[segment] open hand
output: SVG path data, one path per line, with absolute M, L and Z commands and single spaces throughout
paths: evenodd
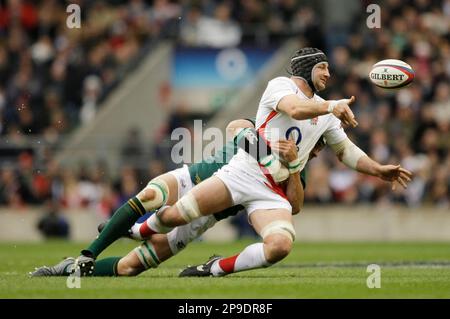
M 379 175 L 377 176 L 386 181 L 392 182 L 392 189 L 395 190 L 395 184 L 396 182 L 400 184 L 403 188 L 407 189 L 407 184 L 411 181 L 413 174 L 409 171 L 401 167 L 401 165 L 382 165 L 379 170 L 378 174 Z

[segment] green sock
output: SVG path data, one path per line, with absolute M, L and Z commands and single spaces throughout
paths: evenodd
M 99 235 L 90 245 L 87 249 L 82 251 L 82 254 L 86 256 L 91 256 L 95 258 L 110 245 L 119 238 L 128 234 L 128 231 L 138 218 L 146 213 L 145 209 L 137 198 L 134 197 L 129 200 L 117 210 Z
M 117 270 L 117 266 L 119 261 L 122 257 L 108 257 L 95 262 L 95 267 L 94 272 L 91 276 L 118 276 Z

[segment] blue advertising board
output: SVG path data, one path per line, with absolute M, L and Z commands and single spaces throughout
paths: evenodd
M 172 73 L 172 83 L 174 88 L 202 87 L 207 88 L 222 88 L 242 86 L 250 81 L 273 55 L 276 49 L 246 48 L 230 48 L 221 50 L 204 48 L 177 48 L 174 53 Z

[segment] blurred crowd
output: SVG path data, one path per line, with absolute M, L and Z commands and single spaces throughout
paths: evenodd
M 399 163 L 414 173 L 414 179 L 406 191 L 398 185 L 393 192 L 389 185 L 376 178 L 358 174 L 348 169 L 336 160 L 334 155 L 327 153 L 311 164 L 309 170 L 310 182 L 306 194 L 307 201 L 329 203 L 337 201 L 351 204 L 358 202 L 375 202 L 381 204 L 402 203 L 414 208 L 424 203 L 434 204 L 436 208 L 450 209 L 450 5 L 450 1 L 408 1 L 390 0 L 381 5 L 382 28 L 370 30 L 366 26 L 364 21 L 360 21 L 358 28 L 338 28 L 342 41 L 331 39 L 325 41 L 333 44 L 329 52 L 331 60 L 332 76 L 326 96 L 336 98 L 355 96 L 357 101 L 352 108 L 359 122 L 359 126 L 355 129 L 347 130 L 352 139 L 374 159 L 381 163 Z M 377 88 L 367 80 L 367 70 L 376 62 L 387 58 L 398 59 L 408 62 L 415 71 L 416 77 L 413 84 L 400 90 L 390 91 Z
M 20 209 L 29 204 L 41 204 L 50 199 L 61 204 L 63 208 L 93 207 L 106 216 L 145 185 L 149 179 L 171 168 L 140 139 L 139 132 L 131 131 L 125 139 L 122 154 L 123 165 L 119 174 L 112 174 L 104 162 L 91 166 L 81 163 L 77 169 L 66 169 L 55 162 L 52 147 L 75 128 L 90 122 L 95 116 L 102 101 L 149 48 L 154 41 L 169 37 L 186 46 L 229 47 L 246 44 L 264 46 L 295 37 L 301 46 L 315 46 L 327 51 L 332 77 L 323 98 L 340 98 L 355 95 L 357 99 L 353 109 L 359 122 L 357 129 L 347 130 L 351 138 L 372 157 L 381 163 L 400 163 L 416 175 L 406 192 L 399 187 L 393 191 L 387 183 L 351 171 L 337 161 L 334 155 L 326 151 L 308 165 L 308 182 L 305 201 L 315 203 L 401 203 L 413 207 L 427 202 L 448 209 L 450 205 L 450 34 L 450 0 L 377 1 L 381 8 L 381 29 L 369 29 L 366 23 L 368 1 L 338 1 L 254 0 L 238 1 L 190 0 L 180 1 L 158 0 L 40 1 L 10 0 L 0 6 L 0 204 Z M 367 71 L 373 63 L 386 58 L 402 59 L 411 65 L 416 72 L 416 79 L 410 87 L 395 91 L 379 90 L 367 81 Z M 66 5 L 80 4 L 82 29 L 69 29 L 66 24 Z M 193 119 L 188 113 L 173 114 L 166 127 L 166 132 Z M 132 165 L 143 159 L 149 163 L 145 167 Z M 47 145 L 36 150 L 36 142 Z M 10 145 L 24 145 L 19 150 Z
M 72 129 L 91 121 L 97 112 L 99 104 L 116 85 L 132 62 L 147 45 L 163 31 L 170 19 L 179 16 L 177 7 L 169 12 L 163 1 L 156 1 L 154 6 L 148 7 L 146 11 L 141 10 L 142 1 L 69 1 L 47 0 L 36 1 L 20 0 L 8 0 L 0 9 L 0 135 L 18 139 L 23 135 L 41 134 L 46 141 L 56 141 L 60 135 L 67 133 Z M 70 4 L 78 4 L 80 8 L 80 28 L 68 27 L 76 18 L 71 16 L 72 11 L 66 12 L 66 7 Z

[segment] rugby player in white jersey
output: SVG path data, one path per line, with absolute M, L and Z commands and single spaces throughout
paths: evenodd
M 148 213 L 143 216 L 128 230 L 130 220 L 136 220 L 136 216 L 127 211 L 127 204 L 118 209 L 109 221 L 100 225 L 98 229 L 101 234 L 84 250 L 83 261 L 70 257 L 53 266 L 43 266 L 30 273 L 31 277 L 50 276 L 70 276 L 79 264 L 80 270 L 79 275 L 88 276 L 134 276 L 149 268 L 154 268 L 183 249 L 193 240 L 215 225 L 217 221 L 234 216 L 244 208 L 240 205 L 231 207 L 221 212 L 199 218 L 188 224 L 177 227 L 167 234 L 157 234 L 147 237 L 145 230 L 144 217 L 148 218 L 154 211 Z M 230 160 L 244 140 L 247 130 L 255 127 L 254 119 L 241 119 L 230 122 L 226 130 L 233 138 L 220 150 L 213 155 L 200 162 L 174 170 L 158 177 L 166 183 L 168 190 L 167 203 L 172 204 L 196 185 L 209 177 Z M 110 257 L 96 260 L 100 253 L 117 239 L 124 236 L 130 237 L 137 240 L 145 240 L 142 244 L 134 249 L 124 257 Z M 290 192 L 290 187 L 298 191 L 297 185 L 292 184 L 287 189 L 288 199 L 294 210 L 300 210 L 303 204 L 303 189 L 306 185 L 306 178 L 305 169 L 300 174 L 302 185 L 301 192 Z M 280 150 L 280 155 L 288 161 L 295 160 L 298 156 L 296 146 L 293 141 L 280 140 L 277 146 Z M 316 157 L 325 144 L 322 138 L 310 154 L 309 159 Z M 131 199 L 136 206 L 147 198 L 140 192 L 135 200 Z M 91 254 L 90 261 L 85 251 Z M 151 205 L 163 205 L 155 202 Z M 177 198 L 172 197 L 177 194 Z M 145 189 L 149 188 L 150 183 Z M 126 233 L 122 229 L 126 229 Z
M 294 182 L 299 176 L 299 172 L 304 166 L 311 150 L 322 135 L 341 161 L 349 167 L 363 173 L 375 176 L 393 183 L 397 182 L 405 188 L 413 175 L 399 165 L 382 165 L 374 161 L 349 140 L 340 123 L 355 127 L 357 123 L 349 106 L 354 98 L 327 102 L 315 94 L 324 89 L 330 76 L 326 55 L 320 49 L 306 48 L 297 51 L 291 60 L 292 77 L 277 77 L 269 82 L 259 104 L 256 120 L 258 139 L 266 141 L 267 145 L 272 147 L 274 152 L 268 152 L 267 156 L 257 157 L 240 149 L 234 157 L 213 176 L 196 186 L 172 206 L 161 209 L 146 221 L 146 225 L 152 233 L 167 233 L 174 227 L 186 224 L 200 217 L 218 212 L 235 205 L 241 205 L 245 207 L 252 225 L 258 234 L 263 238 L 263 242 L 250 245 L 238 254 L 227 258 L 216 257 L 201 265 L 186 268 L 180 276 L 221 276 L 231 273 L 270 266 L 286 257 L 291 250 L 295 235 L 295 231 L 292 225 L 292 216 L 297 213 L 292 208 L 281 185 L 287 179 Z M 283 162 L 276 154 L 277 139 L 294 138 L 298 148 L 298 158 L 291 162 Z

